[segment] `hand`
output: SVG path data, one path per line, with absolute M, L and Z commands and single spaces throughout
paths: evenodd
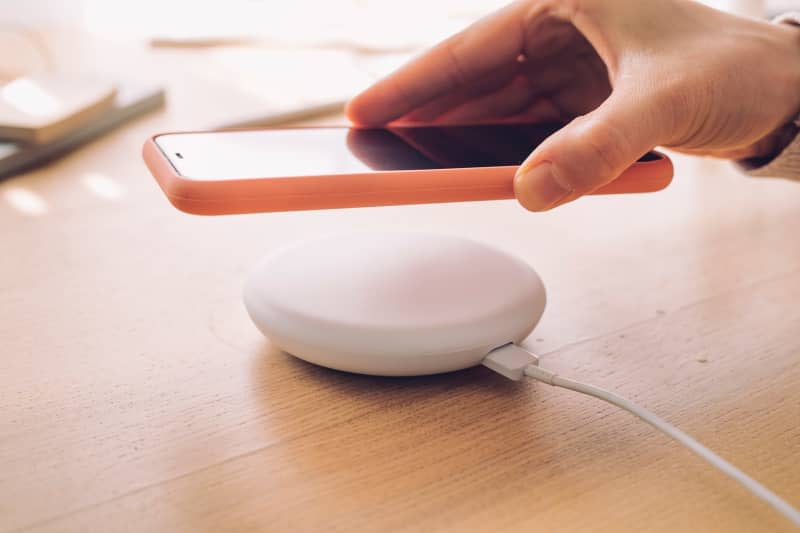
M 347 107 L 348 117 L 357 124 L 378 125 L 397 120 L 440 123 L 462 123 L 497 120 L 560 121 L 569 123 L 536 148 L 520 167 L 514 182 L 517 198 L 528 210 L 541 211 L 569 202 L 614 180 L 642 155 L 659 144 L 690 153 L 729 158 L 764 157 L 775 153 L 786 140 L 791 121 L 800 113 L 800 29 L 736 17 L 688 0 L 525 0 L 510 5 L 454 35 L 354 98 Z

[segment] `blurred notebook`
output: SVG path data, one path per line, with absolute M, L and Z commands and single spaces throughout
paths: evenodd
M 147 112 L 160 108 L 164 105 L 165 97 L 163 89 L 151 86 L 143 86 L 125 83 L 119 87 L 109 107 L 75 130 L 46 144 L 27 144 L 11 142 L 0 142 L 0 178 L 16 174 L 56 158 Z
M 111 82 L 85 77 L 50 73 L 18 78 L 0 85 L 0 139 L 37 144 L 43 144 L 57 140 L 91 120 L 112 105 L 117 90 Z

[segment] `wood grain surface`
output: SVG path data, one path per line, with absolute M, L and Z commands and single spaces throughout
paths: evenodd
M 545 317 L 525 345 L 541 354 L 543 366 L 615 390 L 667 418 L 800 507 L 800 184 L 742 177 L 727 163 L 676 157 L 676 181 L 666 192 L 649 195 L 585 199 L 547 214 L 530 214 L 511 201 L 204 218 L 182 214 L 171 208 L 139 159 L 140 143 L 153 132 L 213 123 L 248 106 L 247 98 L 232 98 L 220 87 L 191 83 L 178 68 L 185 55 L 144 51 L 125 64 L 141 72 L 160 72 L 170 88 L 170 109 L 125 127 L 48 167 L 0 183 L 0 532 L 111 531 L 792 531 L 787 522 L 699 459 L 631 416 L 601 402 L 538 384 L 509 382 L 483 368 L 431 377 L 398 380 L 356 376 L 313 367 L 276 350 L 249 322 L 240 300 L 242 284 L 260 256 L 280 246 L 325 233 L 365 229 L 413 229 L 462 235 L 488 242 L 528 260 L 541 274 L 550 295 Z M 105 50 L 90 48 L 70 59 L 103 61 Z

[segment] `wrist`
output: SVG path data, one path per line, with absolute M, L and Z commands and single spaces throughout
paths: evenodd
M 771 158 L 777 156 L 795 137 L 798 133 L 800 125 L 800 14 L 796 14 L 792 18 L 785 16 L 775 20 L 776 24 L 770 26 L 772 36 L 777 43 L 776 52 L 769 61 L 774 62 L 773 70 L 777 73 L 774 79 L 764 81 L 768 83 L 777 83 L 781 87 L 780 94 L 785 96 L 779 100 L 778 115 L 775 119 L 776 127 L 755 145 L 753 157 L 762 158 Z
M 796 123 L 800 117 L 800 13 L 792 18 L 779 18 L 780 23 L 775 25 L 774 29 L 778 30 L 780 39 L 783 44 L 785 52 L 781 56 L 783 61 L 779 68 L 787 75 L 781 80 L 786 84 L 785 92 L 788 96 L 786 114 L 784 123 Z

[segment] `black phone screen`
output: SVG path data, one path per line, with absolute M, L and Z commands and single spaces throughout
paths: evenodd
M 504 124 L 500 125 L 436 126 L 417 126 L 378 128 L 299 128 L 166 134 L 156 138 L 157 144 L 179 174 L 189 179 L 202 180 L 216 180 L 346 174 L 385 171 L 502 166 L 515 166 L 524 161 L 534 148 L 561 126 L 552 124 Z

